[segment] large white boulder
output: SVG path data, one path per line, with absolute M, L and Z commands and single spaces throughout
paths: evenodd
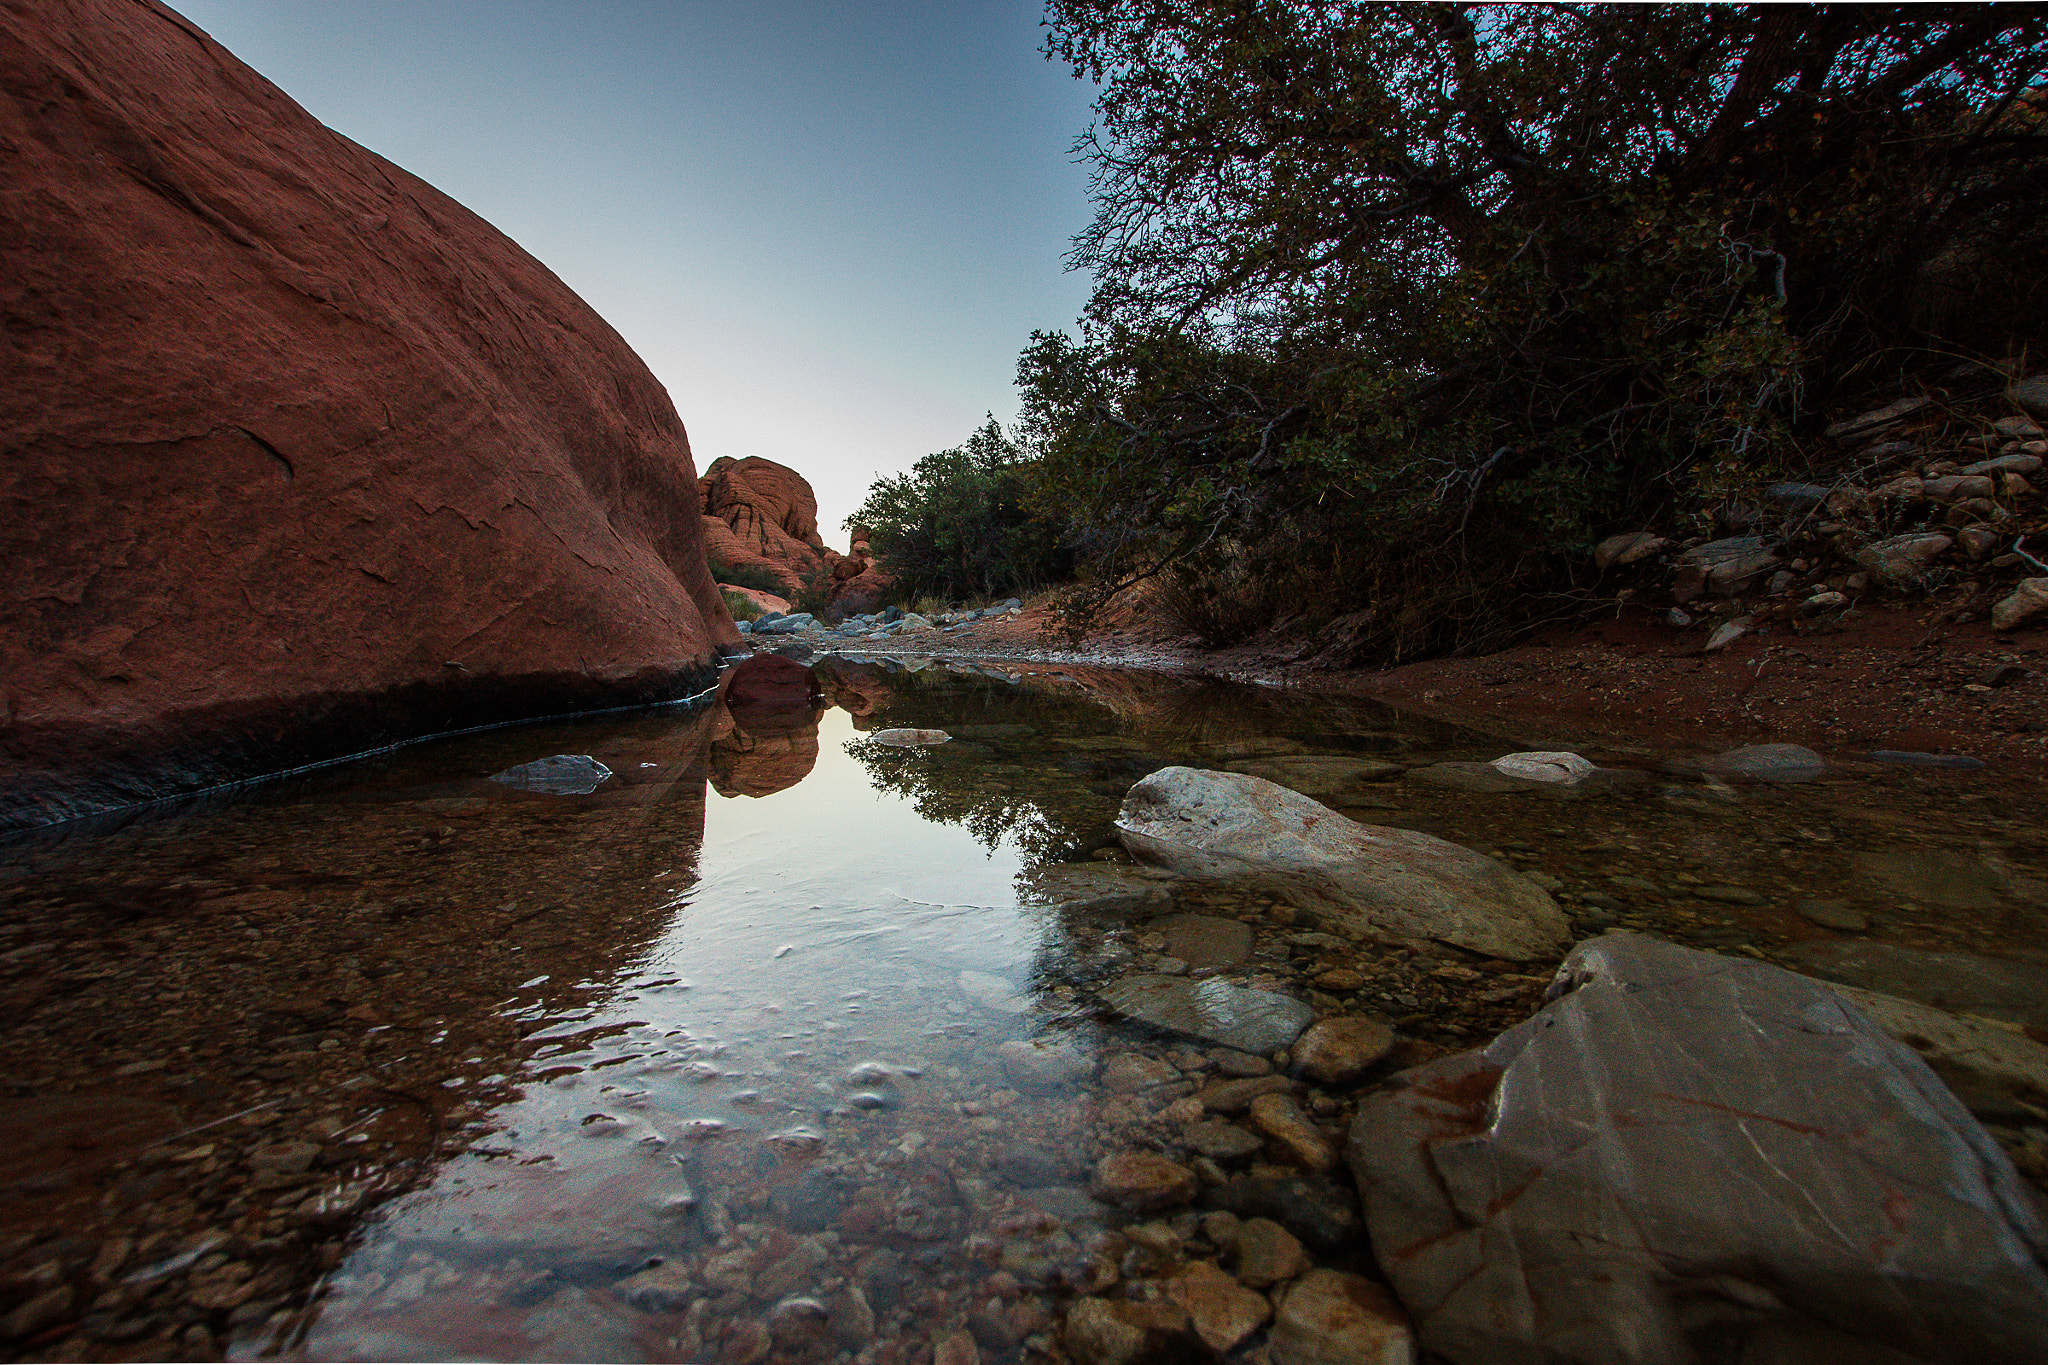
M 1557 958 L 1570 942 L 1566 919 L 1547 893 L 1508 867 L 1471 850 L 1424 833 L 1359 824 L 1298 793 L 1248 774 L 1170 767 L 1154 773 L 1130 788 L 1117 821 L 1121 839 L 1134 856 L 1183 875 L 1244 884 L 1314 912 L 1331 932 L 1388 941 L 1436 940 L 1490 956 L 1517 961 Z

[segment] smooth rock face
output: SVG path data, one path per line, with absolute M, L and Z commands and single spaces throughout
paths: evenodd
M 1275 993 L 1234 986 L 1216 977 L 1195 981 L 1167 975 L 1136 975 L 1116 981 L 1101 992 L 1102 1001 L 1116 1012 L 1148 1024 L 1246 1052 L 1269 1053 L 1289 1045 L 1311 1022 L 1314 1011 L 1304 1003 Z
M 0 16 L 0 139 L 9 163 L 0 195 L 9 350 L 0 398 L 0 554 L 10 585 L 0 611 L 6 726 L 0 734 L 0 825 L 38 823 L 470 725 L 676 696 L 709 684 L 715 656 L 740 638 L 705 567 L 689 441 L 662 387 L 605 322 L 530 255 L 444 194 L 328 129 L 169 8 L 111 0 L 50 0 Z
M 488 780 L 523 790 L 554 795 L 582 795 L 591 793 L 612 776 L 611 769 L 587 755 L 555 755 L 511 767 L 494 775 Z
M 1578 945 L 1560 971 L 1561 997 L 1484 1049 L 1405 1072 L 1405 1087 L 1367 1098 L 1354 1122 L 1348 1155 L 1364 1196 L 1374 1246 L 1425 1346 L 1452 1361 L 1694 1361 L 1710 1339 L 1719 1359 L 1814 1326 L 1938 1361 L 2022 1362 L 2048 1358 L 2048 1235 L 2004 1153 L 1923 1063 L 1824 987 L 1775 968 L 1618 933 Z
M 1248 883 L 1312 910 L 1340 933 L 1396 939 L 1436 939 L 1486 955 L 1514 960 L 1549 958 L 1561 952 L 1569 937 L 1565 919 L 1548 894 L 1505 866 L 1470 850 L 1426 834 L 1358 824 L 1296 793 L 1248 775 L 1169 767 L 1132 786 L 1117 822 L 1122 841 L 1136 857 L 1186 875 Z

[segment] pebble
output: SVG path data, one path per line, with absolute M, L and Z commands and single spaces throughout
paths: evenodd
M 1254 1287 L 1263 1288 L 1295 1278 L 1310 1269 L 1311 1262 L 1300 1241 L 1277 1222 L 1266 1218 L 1252 1218 L 1233 1228 L 1232 1242 L 1227 1249 L 1234 1254 L 1233 1270 L 1239 1280 Z M 1226 1217 L 1235 1220 L 1234 1215 L 1221 1214 L 1210 1217 Z
M 1225 1355 L 1235 1349 L 1266 1323 L 1274 1311 L 1267 1297 L 1240 1284 L 1209 1261 L 1192 1262 L 1164 1282 L 1167 1299 L 1186 1313 L 1193 1329 L 1207 1347 L 1218 1355 Z
M 1392 1029 L 1380 1021 L 1354 1016 L 1342 1016 L 1318 1021 L 1303 1034 L 1293 1049 L 1295 1064 L 1312 1080 L 1322 1085 L 1345 1086 L 1358 1082 L 1393 1049 L 1395 1039 Z
M 1272 1065 L 1266 1058 L 1229 1049 L 1215 1049 L 1205 1055 L 1227 1076 L 1241 1078 L 1266 1076 L 1272 1073 Z
M 1261 1149 L 1263 1142 L 1258 1136 L 1235 1124 L 1220 1120 L 1209 1120 L 1190 1124 L 1183 1130 L 1182 1141 L 1191 1150 L 1218 1162 L 1232 1162 L 1249 1157 Z
M 1185 1167 L 1162 1156 L 1147 1152 L 1128 1152 L 1105 1157 L 1096 1166 L 1092 1190 L 1097 1198 L 1134 1212 L 1149 1212 L 1187 1203 L 1197 1190 L 1196 1176 Z
M 1212 1082 L 1196 1095 L 1208 1111 L 1220 1113 L 1234 1113 L 1243 1111 L 1259 1096 L 1288 1091 L 1292 1084 L 1284 1077 L 1268 1074 L 1261 1076 Z
M 1181 1081 L 1181 1073 L 1170 1064 L 1136 1053 L 1115 1053 L 1104 1065 L 1101 1079 L 1106 1090 L 1117 1094 L 1132 1094 Z
M 1291 1095 L 1274 1093 L 1260 1096 L 1250 1104 L 1250 1116 L 1253 1123 L 1301 1165 L 1312 1171 L 1327 1172 L 1335 1168 L 1338 1160 L 1337 1147 L 1307 1117 Z
M 1387 1291 L 1364 1277 L 1326 1269 L 1310 1272 L 1285 1295 L 1276 1314 L 1270 1340 L 1272 1365 L 1404 1365 L 1410 1365 L 1416 1358 L 1415 1342 L 1405 1314 Z
M 1038 1038 L 1027 1040 L 1010 1040 L 996 1046 L 996 1056 L 1010 1082 L 1022 1089 L 1037 1090 L 1074 1083 L 1086 1078 L 1094 1070 L 1093 1061 L 1072 1043 L 1057 1038 Z

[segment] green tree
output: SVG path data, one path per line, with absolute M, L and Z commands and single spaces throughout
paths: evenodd
M 1047 53 L 1102 84 L 1097 123 L 1077 147 L 1094 165 L 1096 216 L 1072 256 L 1099 281 L 1076 339 L 1038 333 L 1019 366 L 1049 502 L 1071 509 L 1102 552 L 1081 612 L 1131 578 L 1224 556 L 1342 568 L 1337 594 L 1376 613 L 1364 645 L 1384 655 L 1490 642 L 1526 615 L 1525 594 L 1557 586 L 1594 530 L 1678 505 L 1695 509 L 1796 457 L 1799 419 L 1873 351 L 1939 341 L 1990 346 L 2031 323 L 2048 262 L 2048 171 L 2038 98 L 2048 20 L 2036 7 L 1362 4 L 1256 0 L 1051 0 Z
M 1027 502 L 1032 478 L 1030 459 L 992 416 L 963 445 L 922 457 L 908 473 L 877 480 L 846 526 L 864 525 L 870 530 L 872 550 L 905 592 L 929 592 L 948 597 L 989 596 L 1039 587 L 1072 575 L 1074 559 L 1058 519 L 1036 515 Z

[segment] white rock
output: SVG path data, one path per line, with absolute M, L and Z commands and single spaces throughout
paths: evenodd
M 1569 928 L 1552 897 L 1513 870 L 1468 848 L 1419 832 L 1358 824 L 1297 793 L 1248 775 L 1169 766 L 1133 785 L 1117 820 L 1120 837 L 1134 856 L 1190 876 L 1251 885 L 1318 913 L 1328 930 L 1397 941 L 1434 938 L 1484 955 L 1522 961 L 1552 958 L 1567 945 Z
M 1491 766 L 1504 774 L 1536 781 L 1566 785 L 1576 785 L 1596 773 L 1596 766 L 1576 753 L 1565 751 L 1530 751 L 1506 755 L 1492 761 Z
M 2048 577 L 2026 579 L 2009 595 L 1995 605 L 1992 612 L 1993 629 L 2002 631 L 2015 629 L 2032 623 L 2048 612 Z

